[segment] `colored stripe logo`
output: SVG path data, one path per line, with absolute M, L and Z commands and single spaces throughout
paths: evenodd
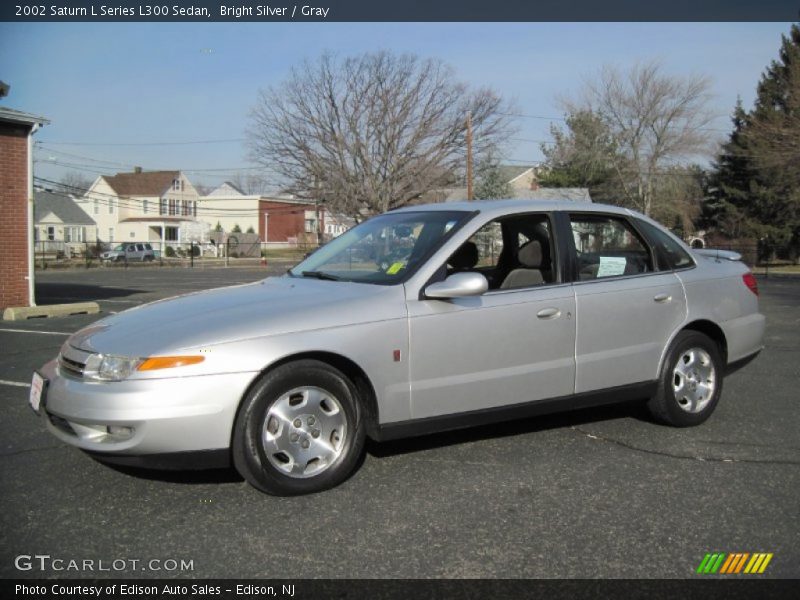
M 697 574 L 762 574 L 766 569 L 773 556 L 773 553 L 707 553 L 696 570 Z

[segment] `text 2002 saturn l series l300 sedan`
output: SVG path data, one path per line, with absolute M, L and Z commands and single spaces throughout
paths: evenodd
M 108 317 L 68 338 L 59 355 L 34 375 L 30 401 L 55 436 L 108 462 L 148 466 L 216 466 L 230 462 L 256 488 L 274 494 L 299 494 L 323 490 L 344 481 L 356 465 L 366 437 L 384 440 L 605 403 L 645 398 L 655 419 L 679 427 L 705 422 L 720 399 L 724 373 L 760 352 L 765 322 L 758 309 L 756 280 L 733 252 L 693 251 L 655 222 L 625 208 L 569 202 L 491 201 L 410 207 L 371 218 L 318 250 L 282 277 L 163 300 Z

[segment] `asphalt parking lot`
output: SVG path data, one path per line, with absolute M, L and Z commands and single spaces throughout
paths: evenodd
M 56 355 L 67 335 L 105 315 L 175 294 L 260 279 L 278 268 L 193 269 L 167 268 L 48 271 L 36 275 L 39 303 L 99 300 L 102 314 L 0 323 L 0 529 L 0 575 L 7 578 L 45 576 L 338 578 L 591 577 L 636 578 L 691 577 L 706 552 L 769 552 L 775 555 L 763 577 L 800 577 L 800 411 L 798 407 L 798 364 L 800 360 L 800 277 L 760 280 L 762 310 L 768 317 L 766 348 L 754 362 L 726 379 L 722 400 L 711 420 L 696 429 L 672 429 L 653 424 L 637 404 L 589 410 L 392 443 L 370 444 L 362 466 L 344 485 L 322 494 L 293 498 L 268 497 L 249 487 L 233 470 L 187 473 L 118 470 L 102 465 L 51 437 L 26 403 L 31 372 Z M 135 569 L 94 573 L 16 570 L 15 556 L 37 554 L 73 560 L 191 560 L 193 570 L 167 572 Z

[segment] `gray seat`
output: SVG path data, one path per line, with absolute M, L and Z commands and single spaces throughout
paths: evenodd
M 506 277 L 499 288 L 504 289 L 530 286 L 544 284 L 544 279 L 540 269 L 543 256 L 541 243 L 537 240 L 532 240 L 520 247 L 517 257 L 519 263 L 522 267 L 513 269 Z

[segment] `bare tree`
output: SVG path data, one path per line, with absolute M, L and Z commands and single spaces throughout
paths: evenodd
M 246 195 L 261 195 L 269 193 L 272 190 L 266 179 L 257 173 L 237 171 L 230 181 L 232 183 Z
M 327 53 L 314 62 L 306 61 L 292 70 L 287 80 L 279 87 L 262 90 L 252 111 L 249 144 L 253 160 L 280 175 L 296 195 L 324 200 L 332 210 L 355 215 L 363 208 L 376 212 L 382 212 L 405 204 L 464 169 L 466 149 L 466 117 L 471 113 L 475 135 L 473 153 L 477 161 L 510 133 L 508 114 L 511 110 L 499 96 L 487 89 L 470 90 L 466 85 L 455 80 L 452 70 L 440 61 L 380 52 L 341 59 Z
M 635 66 L 625 73 L 613 67 L 604 67 L 596 80 L 587 82 L 581 100 L 565 103 L 570 114 L 590 111 L 598 115 L 609 128 L 615 145 L 625 160 L 613 162 L 626 203 L 650 215 L 659 189 L 675 188 L 664 184 L 663 178 L 675 176 L 674 169 L 712 151 L 715 142 L 705 129 L 714 117 L 708 108 L 710 80 L 703 76 L 680 77 L 664 74 L 660 65 L 656 61 Z
M 77 171 L 69 171 L 62 176 L 59 182 L 66 192 L 75 196 L 84 196 L 95 180 Z

